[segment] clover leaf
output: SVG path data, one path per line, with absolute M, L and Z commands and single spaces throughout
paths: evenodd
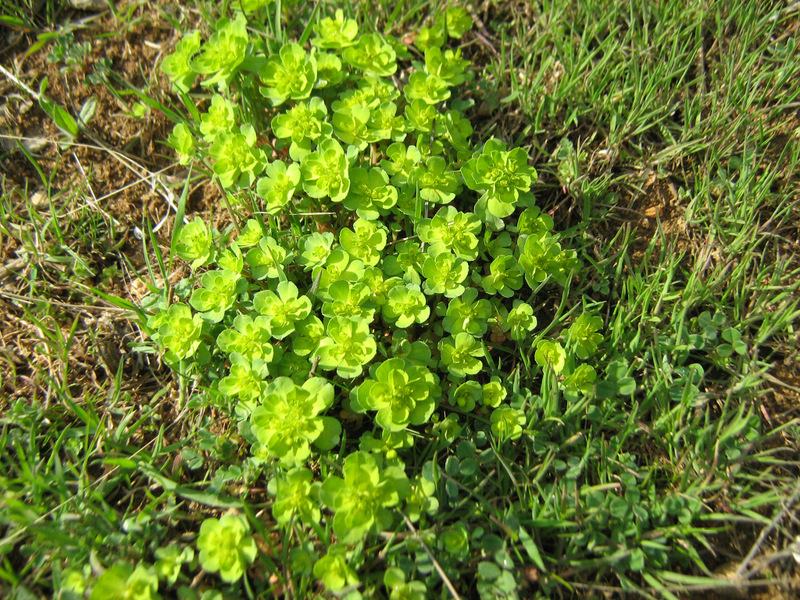
M 204 570 L 213 573 L 218 572 L 223 581 L 230 583 L 240 580 L 248 565 L 254 561 L 257 554 L 256 542 L 250 533 L 249 525 L 243 516 L 230 512 L 218 519 L 214 518 L 205 519 L 201 525 L 196 544 L 199 551 L 199 562 Z
M 321 340 L 317 349 L 320 367 L 327 370 L 335 370 L 340 377 L 349 378 L 358 377 L 363 371 L 363 367 L 376 355 L 377 347 L 374 337 L 370 334 L 367 322 L 362 319 L 342 317 L 334 317 L 328 323 L 326 329 L 326 337 Z
M 403 358 L 392 358 L 381 363 L 371 374 L 372 379 L 368 379 L 359 386 L 355 395 L 356 402 L 352 402 L 353 395 L 351 391 L 351 401 L 356 412 L 377 411 L 375 422 L 384 429 L 392 432 L 404 430 L 408 425 L 420 425 L 427 422 L 434 409 L 438 389 L 436 377 L 427 369 Z
M 261 404 L 255 407 L 250 418 L 250 424 L 260 446 L 268 456 L 273 457 L 291 467 L 302 465 L 311 455 L 311 443 L 321 450 L 327 450 L 335 446 L 339 439 L 341 425 L 337 419 L 320 415 L 333 404 L 334 396 L 333 386 L 322 378 L 306 379 L 302 385 L 298 385 L 288 377 L 280 376 L 271 381 L 264 389 L 261 396 Z
M 327 476 L 320 489 L 320 497 L 323 503 L 334 511 L 333 530 L 341 543 L 349 544 L 361 541 L 372 531 L 380 531 L 390 528 L 394 517 L 389 509 L 399 505 L 410 491 L 410 484 L 402 468 L 398 466 L 384 467 L 381 457 L 361 451 L 356 451 L 346 457 L 342 468 L 343 478 L 335 476 Z

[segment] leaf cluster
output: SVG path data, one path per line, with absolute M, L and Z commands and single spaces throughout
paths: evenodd
M 269 474 L 273 516 L 280 527 L 331 528 L 337 540 L 320 559 L 304 553 L 303 563 L 333 591 L 355 585 L 358 579 L 347 559 L 350 548 L 398 525 L 400 509 L 414 522 L 422 522 L 439 507 L 435 462 L 416 460 L 420 447 L 445 448 L 466 431 L 481 430 L 498 445 L 510 444 L 533 431 L 519 374 L 538 363 L 540 377 L 556 377 L 556 387 L 577 397 L 592 393 L 593 367 L 582 363 L 598 350 L 600 322 L 588 313 L 576 318 L 560 343 L 536 333 L 535 296 L 548 284 L 565 286 L 580 264 L 574 252 L 563 249 L 551 219 L 536 207 L 532 187 L 538 177 L 525 151 L 492 139 L 474 147 L 465 103 L 453 91 L 472 76 L 459 52 L 442 46 L 449 37 L 460 38 L 472 22 L 464 10 L 448 8 L 432 30 L 418 38 L 417 61 L 400 42 L 376 33 L 364 33 L 341 12 L 319 20 L 308 43 L 288 42 L 276 46 L 241 25 L 241 18 L 221 21 L 207 42 L 190 32 L 163 66 L 178 92 L 193 92 L 195 84 L 214 90 L 209 102 L 188 107 L 193 117 L 176 124 L 171 140 L 182 161 L 205 165 L 230 196 L 253 213 L 238 231 L 216 232 L 196 218 L 177 234 L 174 254 L 191 263 L 192 277 L 150 299 L 147 329 L 168 362 L 183 375 L 196 379 L 238 423 L 240 433 L 251 445 L 251 458 Z M 238 578 L 252 555 L 245 531 L 229 535 L 212 522 L 202 532 L 201 564 L 228 580 Z M 392 575 L 385 584 L 393 597 L 419 597 L 426 585 Z M 215 557 L 211 536 L 235 558 Z M 317 467 L 323 459 L 336 464 L 334 471 Z

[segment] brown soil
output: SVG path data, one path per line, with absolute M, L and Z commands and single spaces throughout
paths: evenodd
M 164 81 L 154 68 L 175 41 L 176 33 L 152 7 L 132 6 L 129 18 L 117 19 L 111 14 L 71 14 L 75 47 L 87 42 L 88 51 L 70 64 L 47 61 L 52 44 L 28 55 L 27 50 L 36 39 L 32 33 L 9 31 L 1 61 L 18 81 L 5 77 L 0 82 L 2 101 L 0 117 L 2 185 L 8 213 L 20 217 L 10 227 L 23 228 L 30 207 L 45 221 L 55 216 L 64 239 L 21 242 L 23 235 L 0 238 L 0 383 L 0 409 L 17 400 L 49 402 L 47 377 L 52 376 L 78 399 L 85 391 L 108 389 L 121 364 L 122 394 L 129 394 L 133 405 L 149 404 L 151 396 L 169 380 L 165 372 L 130 352 L 130 344 L 143 339 L 124 311 L 109 304 L 97 304 L 76 282 L 135 303 L 141 301 L 148 280 L 140 237 L 146 223 L 165 221 L 157 239 L 168 231 L 177 181 L 164 143 L 171 126 L 166 116 L 150 108 L 141 116 L 134 115 L 138 99 L 127 91 L 128 84 L 150 95 L 164 94 Z M 37 90 L 44 77 L 49 81 L 45 95 L 75 116 L 91 97 L 98 104 L 86 131 L 71 143 L 23 87 Z M 64 246 L 83 259 L 92 274 L 76 280 Z M 68 354 L 64 352 L 55 332 L 67 341 L 77 320 Z M 31 281 L 36 287 L 41 304 L 33 305 L 29 302 Z M 191 198 L 196 205 L 203 206 L 203 188 Z M 48 180 L 43 182 L 36 165 Z

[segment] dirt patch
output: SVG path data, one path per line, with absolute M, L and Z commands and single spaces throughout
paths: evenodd
M 60 37 L 27 56 L 26 51 L 36 40 L 32 33 L 23 33 L 1 58 L 16 80 L 5 78 L 0 83 L 0 130 L 3 152 L 0 156 L 5 220 L 0 245 L 0 310 L 3 332 L 0 338 L 0 375 L 5 403 L 18 400 L 50 402 L 48 380 L 55 378 L 58 385 L 78 399 L 85 392 L 110 389 L 121 368 L 121 393 L 135 404 L 146 403 L 169 379 L 164 370 L 130 351 L 130 343 L 143 341 L 141 333 L 121 309 L 92 299 L 89 287 L 136 303 L 142 299 L 131 292 L 148 279 L 140 238 L 145 223 L 163 223 L 159 235 L 165 250 L 174 202 L 172 167 L 164 142 L 172 126 L 165 115 L 141 103 L 131 87 L 145 94 L 164 95 L 165 82 L 155 69 L 162 55 L 170 50 L 176 34 L 151 6 L 118 5 L 119 19 L 109 12 L 99 15 L 74 14 L 75 20 L 62 28 Z M 45 77 L 49 83 L 45 95 L 74 116 L 91 103 L 97 103 L 86 132 L 69 141 L 26 89 L 36 92 Z M 209 191 L 204 186 L 192 197 L 198 205 L 209 205 L 201 195 Z

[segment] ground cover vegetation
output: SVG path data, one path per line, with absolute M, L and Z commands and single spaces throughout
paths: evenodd
M 11 598 L 528 598 L 624 596 L 675 598 L 724 592 L 773 598 L 796 593 L 800 365 L 797 360 L 800 59 L 796 50 L 800 8 L 790 3 L 411 2 L 120 4 L 80 19 L 63 6 L 4 2 L 2 22 L 20 32 L 7 36 L 2 205 L 2 289 L 0 580 Z

